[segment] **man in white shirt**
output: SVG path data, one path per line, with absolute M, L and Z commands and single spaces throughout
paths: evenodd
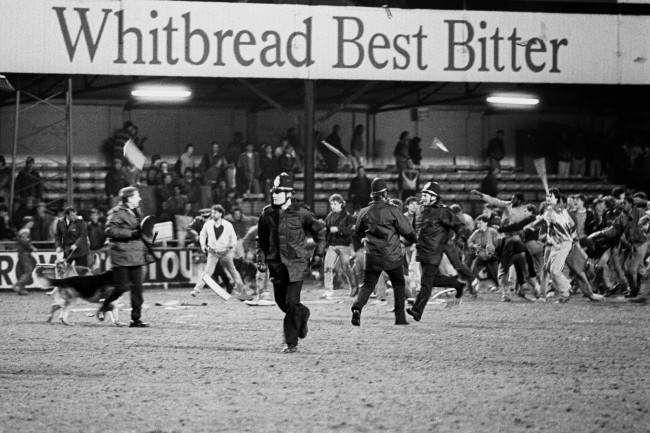
M 231 223 L 223 218 L 225 211 L 221 205 L 213 205 L 211 209 L 211 218 L 206 221 L 202 228 L 199 236 L 199 240 L 201 249 L 207 256 L 207 260 L 204 272 L 200 277 L 191 293 L 192 297 L 198 295 L 205 284 L 203 280 L 205 276 L 211 277 L 218 262 L 220 262 L 222 266 L 230 275 L 234 279 L 237 290 L 244 295 L 245 290 L 243 281 L 233 262 L 234 252 L 237 242 L 236 234 Z

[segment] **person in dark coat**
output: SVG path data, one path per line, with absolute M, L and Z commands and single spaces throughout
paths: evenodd
M 348 199 L 352 207 L 353 212 L 357 211 L 366 206 L 370 202 L 371 180 L 366 176 L 365 169 L 362 165 L 357 168 L 357 176 L 351 181 L 348 193 Z
M 420 320 L 425 307 L 430 298 L 433 287 L 456 287 L 456 299 L 461 299 L 464 287 L 473 281 L 475 275 L 460 261 L 458 248 L 451 241 L 454 235 L 461 236 L 467 231 L 465 224 L 450 208 L 439 203 L 440 195 L 440 186 L 435 182 L 428 182 L 422 189 L 421 207 L 416 216 L 417 245 L 416 250 L 416 260 L 421 263 L 422 270 L 420 291 L 412 308 L 407 309 L 407 313 L 413 317 L 416 321 Z M 439 267 L 443 254 L 447 256 L 451 265 L 458 271 L 459 275 L 465 282 L 452 277 L 440 275 Z
M 113 164 L 111 168 L 107 173 L 105 177 L 105 191 L 108 201 L 109 206 L 113 206 L 121 188 L 123 188 L 129 185 L 127 179 L 126 172 L 123 168 L 122 159 L 118 158 L 113 159 Z
M 339 263 L 343 279 L 347 279 L 352 293 L 358 290 L 356 279 L 352 271 L 350 262 L 353 252 L 351 245 L 355 220 L 345 209 L 345 201 L 340 194 L 333 194 L 329 198 L 331 212 L 325 217 L 327 249 L 324 260 L 324 285 L 327 295 L 333 295 L 334 285 L 334 272 L 336 263 Z
M 12 224 L 11 219 L 9 216 L 8 207 L 4 204 L 0 204 L 0 241 L 12 240 L 15 236 L 15 231 Z
M 100 221 L 99 212 L 97 209 L 93 208 L 90 213 L 90 220 L 87 225 L 87 229 L 89 241 L 89 247 L 91 251 L 95 251 L 101 249 L 104 245 L 106 241 L 105 227 L 104 222 Z
M 414 165 L 419 166 L 422 159 L 422 149 L 420 144 L 421 142 L 421 138 L 416 136 L 409 140 L 408 147 L 408 151 L 409 157 L 412 161 Z
M 69 263 L 75 262 L 79 266 L 88 266 L 89 243 L 86 224 L 81 217 L 77 215 L 76 210 L 72 207 L 67 207 L 64 211 L 64 217 L 57 222 L 55 233 L 55 244 L 57 254 L 62 254 L 64 259 Z
M 371 189 L 372 203 L 360 211 L 355 227 L 355 234 L 360 240 L 365 238 L 366 254 L 366 263 L 362 287 L 352 307 L 352 325 L 360 326 L 361 311 L 367 302 L 376 285 L 382 271 L 386 272 L 393 286 L 394 294 L 395 325 L 408 325 L 404 312 L 405 292 L 405 282 L 403 270 L 403 251 L 400 236 L 404 238 L 408 243 L 416 242 L 416 237 L 413 227 L 405 215 L 396 207 L 389 204 L 387 200 L 387 185 L 383 179 L 375 178 L 372 182 Z
M 311 260 L 313 267 L 320 266 L 325 246 L 324 226 L 308 208 L 293 200 L 293 182 L 289 174 L 282 173 L 273 180 L 272 195 L 272 203 L 264 208 L 258 222 L 257 255 L 256 259 L 258 270 L 263 273 L 268 268 L 273 283 L 275 300 L 279 308 L 285 313 L 284 322 L 285 353 L 292 353 L 297 350 L 298 338 L 304 338 L 307 334 L 307 324 L 310 313 L 308 308 L 299 302 L 304 274 L 310 261 L 310 251 L 306 245 L 306 237 L 311 236 L 317 245 Z
M 500 161 L 504 158 L 505 154 L 504 134 L 504 130 L 498 130 L 495 137 L 491 139 L 488 143 L 486 153 L 488 160 L 489 166 L 498 172 L 500 168 Z
M 35 249 L 32 244 L 30 236 L 30 232 L 33 225 L 33 218 L 29 216 L 23 217 L 23 223 L 22 227 L 19 231 L 16 240 L 16 245 L 18 256 L 18 260 L 16 270 L 16 274 L 17 280 L 12 289 L 19 295 L 29 295 L 25 287 L 33 282 L 32 274 L 36 265 L 36 261 L 32 254 Z
M 42 199 L 43 186 L 43 182 L 41 177 L 37 170 L 34 167 L 34 158 L 30 156 L 26 159 L 25 166 L 18 174 L 15 180 L 14 191 L 16 196 L 24 200 L 29 196 L 33 197 L 38 200 Z
M 493 167 L 488 167 L 488 172 L 486 176 L 482 179 L 481 184 L 479 190 L 480 192 L 488 195 L 493 197 L 497 197 L 499 192 L 498 185 L 498 181 L 495 175 Z
M 54 222 L 55 217 L 49 213 L 46 204 L 43 202 L 39 202 L 34 213 L 34 224 L 31 230 L 31 240 L 39 242 L 48 241 L 52 241 L 51 228 Z
M 97 313 L 98 320 L 102 321 L 106 312 L 112 309 L 112 302 L 116 300 L 125 292 L 130 290 L 131 304 L 131 320 L 130 327 L 149 327 L 147 323 L 141 321 L 141 313 L 143 301 L 143 266 L 155 259 L 148 254 L 140 228 L 141 216 L 139 206 L 141 199 L 139 192 L 136 187 L 125 187 L 119 191 L 120 203 L 109 211 L 106 227 L 106 234 L 110 241 L 110 255 L 115 281 L 115 290 L 104 301 Z

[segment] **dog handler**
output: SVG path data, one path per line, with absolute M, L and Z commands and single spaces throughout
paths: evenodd
M 104 301 L 97 313 L 97 317 L 101 322 L 104 318 L 104 313 L 112 309 L 111 303 L 118 298 L 125 292 L 130 290 L 131 304 L 132 308 L 130 327 L 149 327 L 147 323 L 141 321 L 141 312 L 143 301 L 143 265 L 153 261 L 149 255 L 141 236 L 140 226 L 141 218 L 139 206 L 141 199 L 139 192 L 136 187 L 124 187 L 119 192 L 120 203 L 109 211 L 106 227 L 106 233 L 110 240 L 110 254 L 112 267 L 114 274 L 116 290 L 108 297 Z
M 287 173 L 282 173 L 274 179 L 271 191 L 273 204 L 264 207 L 258 222 L 258 230 L 257 267 L 260 272 L 265 272 L 268 267 L 274 290 L 275 301 L 280 309 L 285 313 L 284 322 L 284 335 L 286 346 L 283 350 L 284 353 L 292 353 L 297 350 L 298 338 L 304 338 L 307 333 L 307 323 L 310 313 L 308 308 L 299 301 L 305 271 L 309 262 L 310 251 L 306 246 L 306 235 L 312 236 L 316 244 L 316 249 L 313 254 L 312 265 L 321 264 L 324 247 L 324 225 L 315 218 L 311 211 L 293 199 L 293 181 Z

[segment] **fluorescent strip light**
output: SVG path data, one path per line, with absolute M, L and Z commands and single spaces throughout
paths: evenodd
M 496 95 L 487 97 L 487 102 L 492 104 L 507 105 L 533 106 L 539 104 L 539 99 L 534 97 L 524 96 L 508 96 L 502 95 L 498 96 Z
M 181 87 L 157 86 L 153 86 L 151 87 L 143 87 L 132 90 L 131 95 L 137 98 L 163 100 L 179 100 L 188 99 L 192 94 L 191 90 Z

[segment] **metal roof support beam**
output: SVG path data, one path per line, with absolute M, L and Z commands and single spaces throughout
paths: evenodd
M 319 118 L 318 123 L 323 122 L 338 113 L 345 109 L 348 105 L 352 103 L 358 98 L 374 87 L 378 83 L 370 81 L 364 84 L 346 98 L 337 106 Z
M 465 95 L 457 97 L 453 97 L 435 101 L 428 101 L 425 103 L 419 103 L 396 106 L 380 109 L 375 111 L 375 113 L 395 111 L 400 110 L 420 107 L 426 105 L 428 106 L 435 105 L 445 104 L 453 102 L 459 102 L 474 99 L 481 98 L 488 95 L 484 93 L 479 94 L 471 95 Z
M 381 102 L 376 104 L 370 108 L 370 112 L 377 112 L 383 107 L 391 103 L 399 100 L 410 95 L 418 92 L 430 86 L 432 83 L 426 83 L 410 89 L 407 91 L 399 94 Z
M 286 115 L 290 115 L 290 112 L 282 105 L 267 94 L 250 83 L 246 80 L 242 79 L 237 80 L 246 87 L 253 93 L 260 98 L 284 114 Z
M 303 133 L 305 138 L 304 161 L 304 202 L 313 209 L 314 203 L 314 152 L 315 142 L 314 138 L 315 116 L 315 103 L 314 80 L 304 80 L 304 124 Z

